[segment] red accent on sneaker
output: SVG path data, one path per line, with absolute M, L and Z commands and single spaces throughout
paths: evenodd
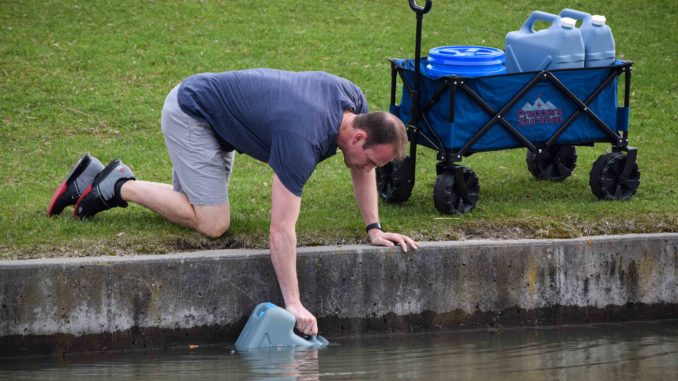
M 49 206 L 47 212 L 48 216 L 52 217 L 52 212 L 55 204 L 59 197 L 67 190 L 67 186 L 66 181 L 63 181 L 56 189 Z
M 81 202 L 91 191 L 92 189 L 92 185 L 90 184 L 80 196 L 77 201 L 74 207 L 74 218 L 77 219 L 78 219 L 77 215 L 78 213 L 78 209 Z

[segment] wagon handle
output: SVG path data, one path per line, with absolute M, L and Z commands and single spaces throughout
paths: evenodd
M 426 0 L 426 5 L 422 7 L 416 4 L 416 0 L 409 0 L 409 4 L 411 9 L 414 11 L 419 14 L 425 14 L 429 12 L 431 8 L 432 4 L 431 0 Z
M 421 41 L 423 16 L 430 11 L 432 4 L 432 0 L 426 0 L 426 4 L 423 7 L 416 4 L 416 0 L 409 0 L 410 7 L 416 14 L 416 28 L 414 82 L 414 87 L 411 93 L 412 104 L 411 109 L 412 118 L 408 126 L 408 133 L 410 130 L 410 125 L 413 126 L 412 134 L 407 136 L 413 144 L 410 145 L 410 154 L 411 158 L 410 177 L 414 185 L 416 165 L 416 137 L 418 125 L 420 117 L 420 107 L 419 103 L 420 83 Z
M 409 0 L 409 4 L 411 8 L 416 14 L 416 36 L 415 47 L 414 88 L 411 94 L 412 102 L 413 100 L 412 109 L 412 125 L 417 126 L 419 119 L 419 113 L 420 109 L 419 100 L 420 85 L 419 85 L 421 54 L 421 42 L 423 15 L 430 11 L 432 4 L 432 0 L 426 0 L 426 5 L 422 7 L 416 4 L 416 0 Z

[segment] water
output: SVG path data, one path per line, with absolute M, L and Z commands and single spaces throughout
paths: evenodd
M 59 359 L 0 359 L 0 380 L 306 380 L 580 380 L 612 381 L 629 380 L 678 380 L 678 320 L 673 321 L 609 324 L 533 329 L 513 329 L 494 332 L 484 331 L 333 339 L 326 349 L 276 350 L 248 353 L 238 353 L 229 348 L 204 348 L 157 353 L 115 354 Z

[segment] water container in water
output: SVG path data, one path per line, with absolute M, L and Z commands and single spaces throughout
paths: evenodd
M 563 9 L 560 14 L 561 17 L 568 17 L 582 21 L 580 28 L 585 47 L 585 67 L 598 67 L 609 66 L 613 64 L 615 60 L 615 44 L 611 29 L 607 26 L 605 17 L 600 15 L 591 15 L 588 13 L 571 9 Z
M 577 68 L 583 68 L 585 63 L 584 43 L 580 31 L 575 27 L 576 20 L 569 18 L 563 18 L 559 16 L 539 11 L 534 11 L 518 31 L 509 32 L 506 37 L 505 60 L 506 72 L 511 73 L 552 69 Z M 535 21 L 543 21 L 551 23 L 550 28 L 534 31 L 534 25 Z
M 236 342 L 235 344 L 237 351 L 246 351 L 259 348 L 276 347 L 325 347 L 329 342 L 321 336 L 313 336 L 309 338 L 303 338 L 295 334 L 293 330 L 295 323 L 295 318 L 290 312 L 267 301 L 256 306 Z
M 476 77 L 500 74 L 504 74 L 506 70 L 504 66 L 504 52 L 499 49 L 481 46 L 444 46 L 431 49 L 427 59 L 426 74 L 433 79 L 448 75 L 454 75 L 468 77 Z

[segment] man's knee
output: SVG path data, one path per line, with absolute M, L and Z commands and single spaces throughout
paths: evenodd
M 205 222 L 199 225 L 197 230 L 203 234 L 211 238 L 217 238 L 221 236 L 229 229 L 230 225 L 230 221 L 226 220 L 227 221 L 213 221 Z
M 197 220 L 196 230 L 211 238 L 217 238 L 224 234 L 230 227 L 230 211 L 228 205 L 220 205 L 218 206 L 196 206 L 195 208 Z

